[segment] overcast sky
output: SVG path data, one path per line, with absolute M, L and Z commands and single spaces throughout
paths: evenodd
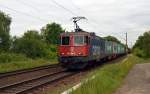
M 73 24 L 70 19 L 74 16 L 84 16 L 89 20 L 84 20 L 79 23 L 81 25 L 80 27 L 87 31 L 91 32 L 95 32 L 98 36 L 105 36 L 110 35 L 115 36 L 119 39 L 124 43 L 125 43 L 125 34 L 127 31 L 128 35 L 128 42 L 129 46 L 133 45 L 138 37 L 140 35 L 144 32 L 148 30 L 150 30 L 150 0 L 0 0 L 0 10 L 8 14 L 12 17 L 11 31 L 10 31 L 12 36 L 16 35 L 17 36 L 21 36 L 25 32 L 28 30 L 32 29 L 39 30 L 48 23 L 54 22 L 54 21 L 62 25 L 65 29 L 69 31 L 73 29 Z

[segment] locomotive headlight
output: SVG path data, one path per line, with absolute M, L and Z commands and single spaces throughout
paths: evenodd
M 84 53 L 78 53 L 78 55 L 82 55 Z
M 71 55 L 74 55 L 73 51 L 72 53 L 71 51 Z

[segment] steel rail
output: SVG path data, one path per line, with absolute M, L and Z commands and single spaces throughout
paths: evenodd
M 60 64 L 56 64 L 52 65 L 46 65 L 38 67 L 26 69 L 18 70 L 4 73 L 0 73 L 0 79 L 6 77 L 13 76 L 25 73 L 32 72 L 44 69 L 53 68 L 60 66 Z
M 44 85 L 47 84 L 54 82 L 55 82 L 64 78 L 68 77 L 77 73 L 78 72 L 68 72 L 65 70 L 63 71 L 62 71 L 50 74 L 44 75 L 40 77 L 36 78 L 30 80 L 22 81 L 18 83 L 13 84 L 3 87 L 0 88 L 0 92 L 2 92 L 2 94 L 8 93 L 12 94 L 10 93 L 17 94 L 21 94 L 28 91 L 33 89 Z

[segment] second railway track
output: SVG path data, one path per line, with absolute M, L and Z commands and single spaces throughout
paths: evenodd
M 33 68 L 27 69 L 18 70 L 4 73 L 0 73 L 0 79 L 5 77 L 14 76 L 15 75 L 27 73 L 36 71 L 50 68 L 55 68 L 60 66 L 60 64 L 55 64 L 53 65 L 47 65 Z
M 51 83 L 62 79 L 69 76 L 76 74 L 75 72 L 68 72 L 66 70 L 58 72 L 45 75 L 43 75 L 40 77 L 35 78 L 28 80 L 24 81 L 20 81 L 20 82 L 8 85 L 4 87 L 1 87 L 0 90 L 0 94 L 23 94 L 27 92 L 28 92 L 28 91 L 41 86 L 46 84 L 50 84 Z
M 58 65 L 47 65 L 49 66 L 44 66 L 36 68 L 24 70 L 17 71 L 11 72 L 0 74 L 0 94 L 24 94 L 24 93 L 29 91 L 30 90 L 34 89 L 43 85 L 54 82 L 58 80 L 60 80 L 66 77 L 76 74 L 75 72 L 69 72 L 65 69 L 64 69 Z

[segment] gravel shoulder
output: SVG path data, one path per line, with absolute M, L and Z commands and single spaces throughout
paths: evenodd
M 125 79 L 122 86 L 113 94 L 150 94 L 150 63 L 146 63 L 144 64 L 136 64 L 129 73 Z

